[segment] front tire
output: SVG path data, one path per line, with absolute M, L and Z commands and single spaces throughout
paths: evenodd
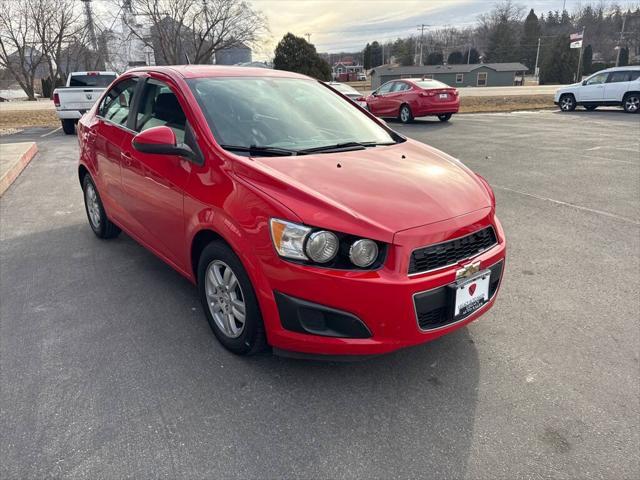
M 72 119 L 64 119 L 60 121 L 62 122 L 61 123 L 64 134 L 71 135 L 75 133 L 75 121 Z
M 575 111 L 577 104 L 575 98 L 573 94 L 564 94 L 559 98 L 559 103 L 561 111 L 566 112 Z
M 445 113 L 447 114 L 442 114 L 438 115 L 438 119 L 442 122 L 448 122 L 451 117 L 452 117 L 452 113 Z
M 623 107 L 625 112 L 630 113 L 638 113 L 640 110 L 640 94 L 636 93 L 632 93 L 626 95 L 623 100 Z
M 83 179 L 83 188 L 85 204 L 85 208 L 90 225 L 95 235 L 102 239 L 108 239 L 117 237 L 122 230 L 109 220 L 106 214 L 96 187 L 89 174 L 86 174 Z
M 403 104 L 400 108 L 398 118 L 403 124 L 407 124 L 412 122 L 414 118 L 411 109 L 408 104 Z
M 266 348 L 266 339 L 261 314 L 254 290 L 248 275 L 237 255 L 224 243 L 216 241 L 206 246 L 200 256 L 198 264 L 198 291 L 204 311 L 210 326 L 220 343 L 231 352 L 240 355 L 252 355 L 260 352 Z

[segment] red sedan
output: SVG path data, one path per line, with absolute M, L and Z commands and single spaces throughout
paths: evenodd
M 387 82 L 366 98 L 368 109 L 377 116 L 398 118 L 402 123 L 411 123 L 415 117 L 436 116 L 443 122 L 448 121 L 454 113 L 458 113 L 460 102 L 458 90 L 438 81 L 429 79 L 401 79 Z
M 477 319 L 493 306 L 504 269 L 505 237 L 495 213 L 495 198 L 487 182 L 448 154 L 399 135 L 369 113 L 320 82 L 298 74 L 274 70 L 193 65 L 181 67 L 153 67 L 131 70 L 118 78 L 79 123 L 80 158 L 79 173 L 90 227 L 100 239 L 114 238 L 123 230 L 196 285 L 206 318 L 219 342 L 236 354 L 252 354 L 270 345 L 276 353 L 343 356 L 380 354 L 431 340 Z

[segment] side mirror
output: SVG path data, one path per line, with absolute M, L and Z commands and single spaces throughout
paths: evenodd
M 583 86 L 587 84 L 587 80 L 582 81 L 581 83 Z
M 141 152 L 145 153 L 163 155 L 173 155 L 185 157 L 196 162 L 199 160 L 195 152 L 187 144 L 177 144 L 176 136 L 173 130 L 166 126 L 157 126 L 139 133 L 132 139 L 132 147 Z

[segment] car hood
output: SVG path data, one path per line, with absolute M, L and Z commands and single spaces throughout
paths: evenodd
M 285 157 L 254 157 L 252 165 L 244 161 L 236 172 L 246 177 L 259 188 L 290 209 L 306 224 L 374 238 L 383 241 L 391 241 L 393 234 L 399 231 L 448 219 L 490 206 L 492 202 L 490 194 L 475 174 L 457 160 L 434 148 L 409 140 L 401 144 L 347 152 Z

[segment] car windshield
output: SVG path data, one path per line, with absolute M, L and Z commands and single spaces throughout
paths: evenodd
M 329 85 L 336 90 L 346 95 L 359 95 L 359 92 L 350 86 L 345 84 L 337 83 L 330 83 Z
M 217 142 L 225 148 L 238 152 L 243 148 L 251 150 L 244 154 L 277 154 L 279 149 L 293 154 L 309 149 L 338 148 L 348 144 L 364 144 L 368 146 L 396 143 L 397 138 L 362 112 L 359 108 L 316 81 L 303 79 L 267 77 L 219 77 L 190 79 L 188 82 L 205 116 Z
M 72 75 L 69 82 L 69 87 L 105 87 L 111 84 L 115 80 L 116 76 L 114 75 L 86 74 L 88 75 Z

